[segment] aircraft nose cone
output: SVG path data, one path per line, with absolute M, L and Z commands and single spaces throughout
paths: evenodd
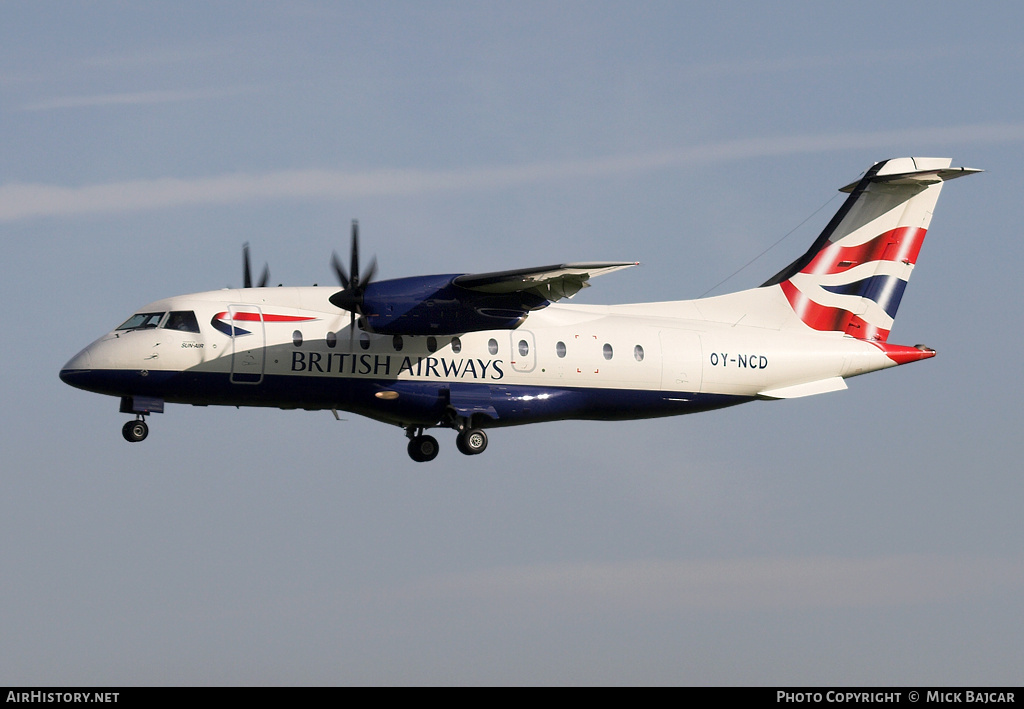
M 80 352 L 67 362 L 62 368 L 60 372 L 60 379 L 71 386 L 81 386 L 83 379 L 90 374 L 92 367 L 92 360 L 88 348 Z

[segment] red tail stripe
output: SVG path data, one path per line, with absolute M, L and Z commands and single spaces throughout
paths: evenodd
M 916 227 L 900 227 L 879 235 L 867 242 L 856 246 L 847 247 L 831 244 L 823 248 L 801 272 L 806 273 L 821 274 L 840 273 L 857 265 L 874 261 L 886 261 L 916 263 L 927 229 Z
M 794 311 L 804 323 L 815 330 L 844 332 L 857 338 L 884 342 L 888 337 L 890 331 L 875 326 L 849 311 L 844 309 L 821 305 L 796 288 L 789 280 L 779 284 Z
M 891 345 L 884 343 L 873 343 L 878 347 L 893 361 L 898 365 L 933 357 L 937 353 L 932 349 L 895 345 Z

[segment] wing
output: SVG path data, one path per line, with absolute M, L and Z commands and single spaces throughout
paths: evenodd
M 490 294 L 509 294 L 525 292 L 538 296 L 548 301 L 554 301 L 564 298 L 570 298 L 583 288 L 589 287 L 589 278 L 638 265 L 638 262 L 588 262 L 586 263 L 573 263 L 477 274 L 464 274 L 453 279 L 452 284 L 465 289 Z
M 593 276 L 636 265 L 632 262 L 590 262 L 564 264 L 506 271 L 476 274 L 421 276 L 372 282 L 366 285 L 356 304 L 333 296 L 331 302 L 346 309 L 358 308 L 361 327 L 376 333 L 398 335 L 445 335 L 496 329 L 513 329 L 521 325 L 529 313 L 545 307 L 553 301 L 572 296 L 588 285 L 587 281 Z

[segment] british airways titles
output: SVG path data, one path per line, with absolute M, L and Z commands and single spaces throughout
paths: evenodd
M 456 359 L 429 356 L 403 357 L 375 354 L 329 353 L 292 351 L 291 371 L 315 374 L 382 376 L 401 376 L 404 372 L 412 376 L 443 379 L 501 380 L 504 376 L 503 360 L 497 359 L 462 358 Z

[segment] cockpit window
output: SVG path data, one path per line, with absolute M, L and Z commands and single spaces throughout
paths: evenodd
M 160 312 L 158 313 L 139 313 L 134 315 L 116 329 L 119 331 L 124 331 L 156 328 L 166 313 Z
M 200 333 L 197 319 L 193 311 L 171 311 L 164 326 L 167 329 L 193 333 Z

